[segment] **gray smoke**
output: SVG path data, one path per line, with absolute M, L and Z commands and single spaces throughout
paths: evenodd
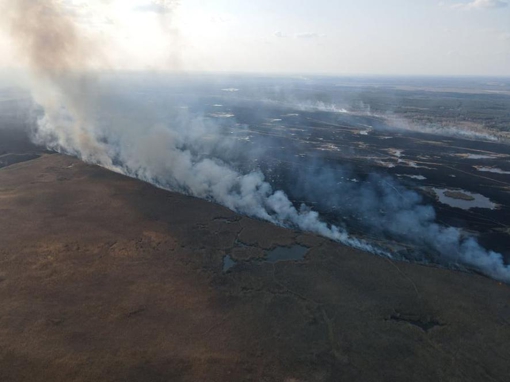
M 407 130 L 416 132 L 436 135 L 440 136 L 474 140 L 479 140 L 496 142 L 501 141 L 508 141 L 508 136 L 503 133 L 498 133 L 497 131 L 486 128 L 483 126 L 461 126 L 437 124 L 427 123 L 427 124 L 409 121 L 393 114 L 389 114 L 385 115 L 374 115 L 386 119 L 389 125 L 397 129 Z
M 215 153 L 237 150 L 238 141 L 227 137 L 216 124 L 206 119 L 192 116 L 183 110 L 170 124 L 145 124 L 142 120 L 133 121 L 117 118 L 102 128 L 97 128 L 98 122 L 85 126 L 88 136 L 92 137 L 98 146 L 104 147 L 107 159 L 100 155 L 93 157 L 88 150 L 83 154 L 80 148 L 74 145 L 76 141 L 62 134 L 67 122 L 70 132 L 74 121 L 71 114 L 63 113 L 57 121 L 64 129 L 55 129 L 51 123 L 56 121 L 43 117 L 39 121 L 38 141 L 57 151 L 71 153 L 86 160 L 170 190 L 174 190 L 219 203 L 237 212 L 269 221 L 278 225 L 296 228 L 318 234 L 353 247 L 381 255 L 389 255 L 385 251 L 352 236 L 342 226 L 326 224 L 316 212 L 304 204 L 296 208 L 284 191 L 273 189 L 260 170 L 243 173 L 226 161 L 228 156 L 211 156 Z M 435 221 L 435 210 L 430 206 L 423 205 L 421 197 L 416 193 L 406 189 L 392 179 L 373 175 L 364 182 L 356 183 L 345 181 L 350 176 L 343 167 L 327 168 L 323 164 L 295 170 L 296 178 L 293 187 L 293 196 L 318 203 L 325 207 L 337 206 L 336 214 L 343 216 L 358 216 L 367 234 L 397 240 L 424 248 L 426 254 L 437 254 L 436 262 L 447 265 L 461 266 L 477 270 L 496 279 L 510 283 L 510 268 L 504 264 L 501 254 L 486 250 L 480 246 L 474 238 L 465 236 L 458 228 L 440 226 Z M 425 259 L 421 254 L 416 260 L 421 261 Z
M 348 171 L 322 165 L 310 166 L 305 169 L 294 169 L 294 173 L 299 174 L 294 185 L 293 196 L 298 198 L 306 196 L 308 200 L 316 202 L 319 207 L 328 208 L 334 206 L 336 215 L 359 219 L 359 224 L 368 235 L 398 240 L 404 243 L 409 243 L 424 249 L 429 256 L 436 256 L 435 261 L 442 264 L 456 266 L 461 265 L 478 270 L 494 278 L 508 282 L 510 281 L 510 267 L 505 265 L 501 254 L 483 249 L 474 238 L 467 236 L 458 228 L 442 226 L 436 223 L 436 215 L 433 207 L 423 204 L 421 196 L 415 192 L 407 189 L 391 178 L 372 173 L 365 181 L 356 183 L 346 180 L 351 177 Z M 418 251 L 407 255 L 421 261 L 423 255 Z M 320 188 L 315 186 L 321 184 Z
M 384 255 L 384 251 L 352 236 L 342 227 L 325 223 L 318 213 L 304 204 L 296 208 L 284 191 L 273 189 L 261 171 L 242 172 L 223 157 L 211 154 L 236 150 L 237 140 L 225 138 L 218 126 L 203 118 L 195 117 L 184 111 L 174 117 L 171 123 L 155 123 L 139 118 L 130 118 L 109 110 L 105 102 L 101 114 L 96 103 L 101 97 L 98 91 L 101 80 L 92 74 L 101 51 L 93 42 L 83 39 L 73 22 L 60 8 L 61 2 L 56 0 L 9 0 L 9 23 L 13 37 L 29 64 L 37 80 L 34 90 L 35 99 L 44 110 L 44 114 L 38 119 L 35 140 L 51 149 L 75 155 L 86 161 L 141 179 L 167 189 L 175 190 L 217 202 L 235 211 L 282 225 L 316 233 L 342 243 L 361 249 Z M 380 234 L 399 238 L 431 249 L 442 256 L 438 261 L 467 266 L 502 281 L 510 282 L 510 268 L 505 265 L 500 254 L 483 249 L 473 238 L 465 238 L 459 229 L 442 227 L 436 223 L 433 208 L 423 205 L 418 195 L 386 179 L 374 179 L 356 186 L 336 187 L 335 173 L 343 169 L 331 169 L 322 171 L 302 172 L 303 193 L 333 205 L 342 206 L 343 211 L 369 217 L 364 224 L 366 229 Z M 165 2 L 156 2 L 167 13 L 174 9 Z M 139 110 L 138 116 L 148 115 L 148 110 Z M 129 109 L 140 107 L 134 102 L 129 105 Z
M 294 206 L 284 192 L 279 190 L 275 191 L 267 181 L 261 171 L 242 173 L 232 166 L 219 158 L 209 156 L 214 152 L 224 152 L 235 149 L 237 141 L 225 136 L 214 123 L 203 118 L 190 116 L 186 111 L 181 111 L 169 127 L 163 124 L 143 125 L 143 121 L 131 122 L 127 120 L 117 120 L 101 133 L 101 140 L 109 143 L 109 154 L 119 165 L 113 166 L 115 170 L 171 190 L 177 190 L 196 197 L 212 200 L 238 212 L 269 221 L 275 224 L 310 231 L 360 249 L 380 253 L 377 249 L 362 241 L 349 236 L 346 231 L 327 224 L 320 220 L 318 213 L 303 205 L 299 209 Z M 64 147 L 57 143 L 50 146 L 54 149 L 75 152 L 75 147 Z M 58 138 L 51 133 L 45 137 L 44 142 L 59 142 Z M 94 163 L 105 165 L 100 160 Z
M 92 41 L 83 37 L 71 18 L 65 11 L 64 3 L 58 0 L 13 0 L 2 2 L 0 9 L 9 32 L 23 59 L 30 69 L 34 78 L 32 85 L 32 94 L 36 102 L 44 108 L 45 116 L 40 120 L 37 134 L 43 137 L 51 131 L 59 146 L 73 148 L 72 152 L 81 155 L 85 160 L 98 161 L 107 166 L 111 166 L 105 147 L 95 139 L 95 135 L 90 131 L 89 116 L 94 109 L 93 76 L 82 73 L 92 70 L 96 67 L 102 56 L 100 47 Z M 37 137 L 37 142 L 44 139 Z
M 253 96 L 252 100 L 275 106 L 309 112 L 317 111 L 344 114 L 346 116 L 356 116 L 361 117 L 366 116 L 380 119 L 386 123 L 373 126 L 377 129 L 382 129 L 396 131 L 403 130 L 440 136 L 474 140 L 479 140 L 497 142 L 510 142 L 510 137 L 508 133 L 490 129 L 482 125 L 470 124 L 465 124 L 457 125 L 450 123 L 435 123 L 414 121 L 404 118 L 393 112 L 387 111 L 383 113 L 378 113 L 371 110 L 371 106 L 361 101 L 357 102 L 353 105 L 343 102 L 328 100 L 313 99 L 314 94 L 307 94 L 306 96 L 296 97 L 291 88 L 289 93 L 282 89 L 273 90 L 272 92 L 263 91 Z

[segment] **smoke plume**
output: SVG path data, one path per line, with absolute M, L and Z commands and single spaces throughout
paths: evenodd
M 152 119 L 148 110 L 132 111 L 142 107 L 133 102 L 122 112 L 108 108 L 107 91 L 98 74 L 94 75 L 98 68 L 105 68 L 100 47 L 93 40 L 85 38 L 78 27 L 64 10 L 61 0 L 13 0 L 4 3 L 12 37 L 35 77 L 34 99 L 45 110 L 38 120 L 34 139 L 51 149 L 78 156 L 84 160 L 143 180 L 164 188 L 178 191 L 217 202 L 235 211 L 282 225 L 316 233 L 336 241 L 377 254 L 387 255 L 384 251 L 349 235 L 345 228 L 325 223 L 317 212 L 305 205 L 295 206 L 284 191 L 273 189 L 260 170 L 244 172 L 228 161 L 228 155 L 212 155 L 219 152 L 227 153 L 236 149 L 237 140 L 226 138 L 219 127 L 204 118 L 198 118 L 185 111 L 173 115 L 171 124 Z M 315 168 L 309 172 L 297 171 L 295 192 L 330 205 L 341 206 L 342 212 L 372 217 L 365 220 L 365 229 L 383 235 L 399 238 L 425 247 L 441 255 L 437 262 L 463 265 L 477 270 L 497 279 L 510 282 L 510 268 L 505 265 L 501 255 L 481 248 L 474 239 L 464 237 L 459 229 L 443 227 L 435 223 L 434 209 L 422 204 L 419 196 L 388 179 L 373 179 L 358 185 L 342 185 L 335 176 L 343 169 L 319 169 Z M 164 13 L 173 12 L 175 2 L 154 2 L 154 6 Z
M 10 33 L 20 52 L 20 56 L 25 60 L 33 75 L 32 93 L 36 102 L 44 108 L 45 115 L 39 122 L 35 140 L 41 144 L 50 133 L 53 139 L 51 146 L 68 148 L 71 153 L 76 154 L 89 161 L 99 161 L 109 168 L 111 164 L 106 149 L 96 138 L 90 130 L 89 116 L 94 112 L 94 98 L 92 93 L 94 77 L 90 74 L 97 66 L 101 56 L 99 47 L 81 35 L 79 30 L 65 9 L 61 0 L 15 0 L 2 3 L 2 9 L 7 19 Z

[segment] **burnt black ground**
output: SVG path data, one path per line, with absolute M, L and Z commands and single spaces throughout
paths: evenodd
M 265 154 L 258 163 L 275 187 L 283 189 L 292 197 L 296 169 L 306 168 L 310 163 L 349 169 L 350 177 L 361 181 L 366 180 L 369 174 L 385 174 L 396 178 L 408 188 L 421 194 L 425 203 L 433 206 L 437 213 L 439 223 L 462 228 L 475 234 L 482 245 L 510 257 L 510 236 L 508 232 L 510 219 L 510 175 L 478 171 L 475 166 L 493 167 L 510 172 L 510 146 L 503 143 L 477 141 L 429 134 L 398 130 L 387 127 L 378 117 L 345 115 L 341 113 L 297 112 L 300 116 L 284 116 L 293 110 L 268 108 L 266 112 L 267 119 L 259 124 L 251 124 L 249 133 L 243 132 L 243 136 L 249 135 L 251 141 L 244 143 L 247 147 L 265 145 Z M 486 196 L 499 205 L 495 210 L 476 208 L 465 211 L 441 203 L 428 191 L 427 187 L 461 189 Z M 303 201 L 313 205 L 331 222 L 337 223 L 334 211 L 323 209 L 312 200 L 304 198 L 293 198 L 297 202 Z M 231 110 L 238 120 L 247 123 L 253 116 L 243 117 L 246 109 L 233 107 Z M 469 154 L 495 156 L 490 159 L 469 159 L 464 156 Z M 363 237 L 363 232 L 347 221 L 349 230 Z M 415 180 L 401 175 L 424 176 L 426 180 Z M 391 154 L 390 150 L 402 150 L 400 158 Z M 392 163 L 392 169 L 377 162 Z M 266 123 L 273 118 L 282 121 Z M 419 168 L 412 167 L 409 162 L 414 162 Z

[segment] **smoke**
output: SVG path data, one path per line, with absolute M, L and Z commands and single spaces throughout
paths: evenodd
M 480 124 L 464 122 L 455 123 L 448 121 L 440 123 L 434 123 L 411 120 L 391 111 L 379 112 L 373 111 L 370 104 L 357 100 L 350 103 L 340 99 L 330 99 L 324 100 L 319 98 L 332 98 L 320 93 L 315 95 L 309 88 L 306 92 L 301 91 L 302 95 L 296 96 L 296 89 L 291 87 L 288 92 L 280 88 L 263 91 L 249 96 L 254 101 L 285 108 L 308 112 L 326 112 L 343 114 L 347 116 L 375 118 L 385 122 L 375 124 L 374 128 L 392 131 L 409 131 L 439 136 L 473 140 L 479 140 L 495 142 L 510 142 L 510 135 L 506 132 L 488 128 Z
M 63 10 L 58 0 L 45 1 L 41 0 L 16 0 L 3 5 L 3 11 L 7 12 L 7 16 L 10 22 L 10 32 L 26 58 L 30 66 L 38 75 L 58 81 L 61 74 L 72 69 L 76 70 L 85 67 L 89 56 L 85 53 L 89 52 L 71 20 L 63 14 Z
M 466 125 L 458 126 L 446 124 L 437 124 L 412 122 L 403 118 L 393 115 L 387 115 L 383 116 L 379 116 L 387 119 L 388 125 L 395 129 L 399 129 L 441 136 L 473 140 L 479 140 L 495 142 L 507 141 L 508 137 L 503 133 L 499 133 L 493 129 L 488 129 L 483 126 L 477 125 Z
M 104 145 L 98 142 L 90 131 L 88 118 L 94 111 L 93 94 L 90 94 L 93 87 L 93 76 L 85 73 L 95 69 L 101 57 L 101 51 L 93 42 L 83 37 L 75 24 L 66 11 L 62 1 L 54 0 L 16 0 L 3 3 L 1 9 L 7 19 L 11 36 L 34 76 L 32 91 L 35 101 L 44 108 L 45 114 L 39 123 L 36 139 L 37 143 L 41 143 L 51 130 L 55 142 L 50 143 L 54 146 L 73 148 L 70 152 L 78 154 L 86 160 L 93 161 L 98 159 L 109 168 L 111 164 Z
M 171 128 L 162 124 L 153 124 L 143 125 L 143 120 L 131 123 L 127 120 L 111 124 L 102 138 L 109 143 L 111 156 L 121 172 L 171 190 L 176 190 L 193 196 L 210 200 L 221 204 L 235 211 L 280 225 L 310 231 L 357 248 L 377 253 L 383 253 L 368 244 L 349 236 L 346 231 L 321 221 L 318 213 L 303 205 L 299 208 L 295 207 L 284 192 L 279 190 L 275 191 L 260 170 L 242 173 L 219 157 L 228 158 L 231 151 L 237 149 L 237 141 L 226 136 L 213 121 L 191 116 L 187 111 L 180 111 L 178 115 L 174 116 Z M 223 153 L 212 157 L 211 153 Z
M 423 204 L 421 195 L 407 189 L 387 176 L 372 174 L 363 182 L 348 181 L 352 176 L 347 170 L 330 167 L 321 164 L 304 168 L 292 168 L 293 173 L 298 174 L 293 188 L 293 197 L 300 198 L 305 197 L 319 208 L 326 209 L 334 207 L 336 216 L 342 216 L 346 219 L 356 219 L 358 225 L 366 234 L 379 238 L 385 238 L 411 244 L 417 247 L 418 251 L 405 253 L 407 258 L 412 257 L 416 260 L 423 260 L 423 249 L 436 262 L 446 265 L 455 266 L 462 265 L 472 269 L 476 269 L 496 279 L 510 281 L 510 267 L 504 264 L 501 254 L 482 248 L 474 238 L 464 235 L 461 230 L 454 227 L 445 227 L 435 223 L 436 215 L 433 207 Z M 320 188 L 315 186 L 321 184 Z
M 12 36 L 27 59 L 37 81 L 35 100 L 44 110 L 44 114 L 39 120 L 35 138 L 36 142 L 56 151 L 69 153 L 80 157 L 85 161 L 101 165 L 167 188 L 181 191 L 197 197 L 213 200 L 233 210 L 278 224 L 315 232 L 330 238 L 362 249 L 376 251 L 369 245 L 348 236 L 346 232 L 320 221 L 317 213 L 303 205 L 298 211 L 282 191 L 273 191 L 261 172 L 257 171 L 247 174 L 241 174 L 221 160 L 202 157 L 199 137 L 203 133 L 198 122 L 187 120 L 184 125 L 181 120 L 172 131 L 159 125 L 148 126 L 142 135 L 140 126 L 130 126 L 127 120 L 123 125 L 118 119 L 106 131 L 99 129 L 93 118 L 98 113 L 93 100 L 100 95 L 94 92 L 94 77 L 90 74 L 95 68 L 97 61 L 91 61 L 90 57 L 98 57 L 100 50 L 91 42 L 83 39 L 78 28 L 63 10 L 61 0 L 16 0 L 7 7 Z M 154 2 L 152 9 L 166 16 L 175 8 L 175 2 Z
M 242 171 L 228 158 L 235 157 L 234 152 L 242 151 L 237 140 L 227 137 L 222 128 L 208 119 L 195 116 L 184 110 L 171 113 L 163 120 L 135 102 L 121 99 L 111 103 L 111 97 L 122 98 L 94 72 L 105 66 L 100 46 L 91 39 L 85 38 L 76 24 L 63 7 L 63 2 L 56 0 L 10 0 L 5 8 L 12 36 L 35 76 L 34 99 L 43 108 L 43 113 L 38 119 L 34 140 L 53 150 L 78 156 L 82 159 L 151 183 L 161 187 L 217 202 L 235 211 L 285 226 L 312 232 L 354 247 L 382 255 L 389 255 L 384 251 L 350 235 L 343 226 L 326 224 L 317 213 L 305 204 L 295 206 L 284 191 L 274 190 L 260 170 Z M 295 193 L 330 206 L 340 206 L 340 213 L 362 215 L 364 228 L 377 235 L 398 238 L 421 246 L 441 255 L 438 262 L 460 265 L 475 269 L 497 279 L 510 282 L 510 268 L 504 264 L 501 255 L 481 248 L 474 239 L 464 237 L 458 229 L 439 226 L 436 222 L 433 208 L 423 205 L 419 196 L 388 179 L 374 177 L 358 185 L 346 185 L 337 179 L 339 168 L 306 171 L 297 171 Z M 152 3 L 152 11 L 158 10 L 165 17 L 174 11 L 175 2 L 160 2 Z M 307 108 L 328 108 L 323 104 L 301 106 Z M 114 105 L 128 103 L 120 109 Z

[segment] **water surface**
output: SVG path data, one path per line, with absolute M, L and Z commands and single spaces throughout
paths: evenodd
M 488 198 L 480 194 L 473 193 L 460 189 L 450 189 L 432 188 L 441 203 L 448 205 L 452 207 L 468 210 L 472 208 L 476 208 L 495 209 L 497 205 Z M 445 195 L 448 191 L 455 192 L 459 192 L 468 196 L 472 198 L 472 200 L 466 200 L 450 197 Z
M 309 249 L 309 248 L 299 245 L 295 245 L 291 247 L 277 247 L 267 253 L 267 257 L 266 262 L 273 263 L 284 261 L 296 261 L 303 260 L 305 256 Z

